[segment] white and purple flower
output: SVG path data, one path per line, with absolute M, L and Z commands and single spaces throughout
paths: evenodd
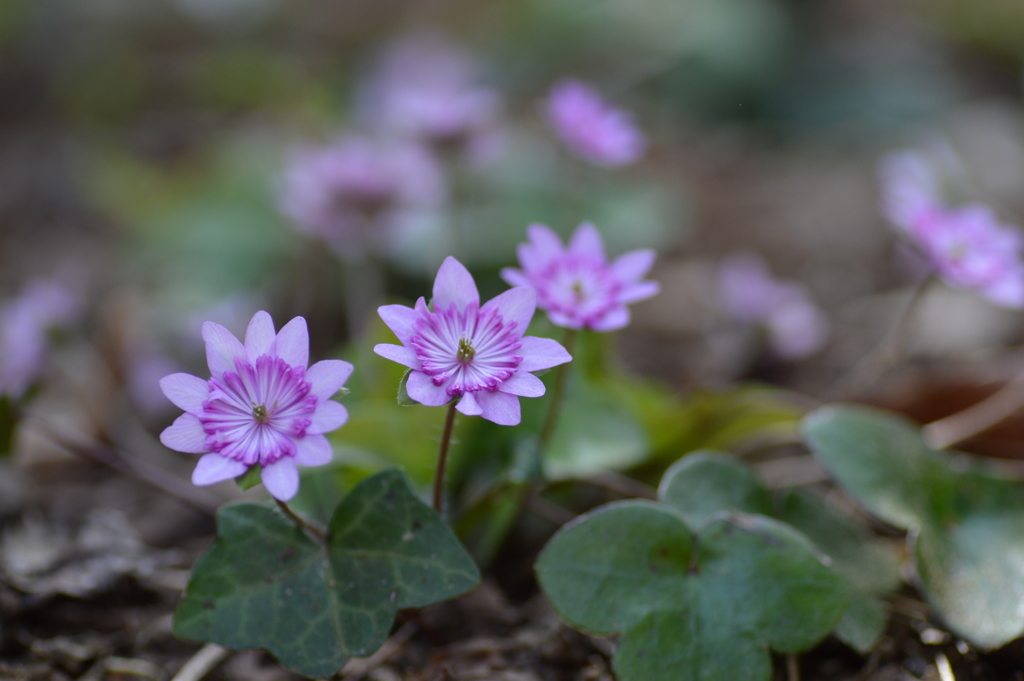
M 200 487 L 236 478 L 255 465 L 261 466 L 261 480 L 273 497 L 288 502 L 298 491 L 299 475 L 296 466 L 320 466 L 332 461 L 332 449 L 324 434 L 341 427 L 349 418 L 345 407 L 330 399 L 342 386 L 354 369 L 350 363 L 339 360 L 322 360 L 308 368 L 309 343 L 306 321 L 296 316 L 276 334 L 270 314 L 260 310 L 251 318 L 243 344 L 223 326 L 207 321 L 202 330 L 211 377 L 208 381 L 182 372 L 167 376 L 160 381 L 162 391 L 174 404 L 186 412 L 160 434 L 161 443 L 174 450 L 202 455 L 191 478 Z
M 743 252 L 731 255 L 721 262 L 718 272 L 718 285 L 721 307 L 726 316 L 739 323 L 761 327 L 767 332 L 768 342 L 773 352 L 782 359 L 795 360 L 812 354 L 822 348 L 828 336 L 828 323 L 824 315 L 814 303 L 806 289 L 799 284 L 775 279 L 762 259 L 755 254 Z
M 655 251 L 647 249 L 635 250 L 622 255 L 608 263 L 600 233 L 591 223 L 582 223 L 576 230 L 565 248 L 556 233 L 545 225 L 533 224 L 527 228 L 528 242 L 518 245 L 517 252 L 521 269 L 505 268 L 500 274 L 511 286 L 526 286 L 536 290 L 538 305 L 555 325 L 575 329 L 588 328 L 595 331 L 606 332 L 626 327 L 630 320 L 629 304 L 651 297 L 660 291 L 658 282 L 642 280 L 654 263 Z
M 535 311 L 536 295 L 530 287 L 517 287 L 504 292 L 481 306 L 478 290 L 470 273 L 455 258 L 447 257 L 438 272 L 433 287 L 432 310 L 421 296 L 413 309 L 402 305 L 389 305 L 378 308 L 381 316 L 403 345 L 379 344 L 373 349 L 377 354 L 410 368 L 406 388 L 410 398 L 426 406 L 441 406 L 457 398 L 457 410 L 468 416 L 478 415 L 500 425 L 516 425 L 521 421 L 519 397 L 540 397 L 546 392 L 543 382 L 530 372 L 543 370 L 572 360 L 567 351 L 554 340 L 523 335 Z
M 442 173 L 437 163 L 423 147 L 411 142 L 385 142 L 361 136 L 348 136 L 324 147 L 296 151 L 284 177 L 280 209 L 298 230 L 326 241 L 335 251 L 347 257 L 359 257 L 369 253 L 386 253 L 419 213 L 439 207 L 445 200 L 446 190 Z
M 635 124 L 631 114 L 608 105 L 594 87 L 576 80 L 563 80 L 553 86 L 546 104 L 546 116 L 550 125 L 570 150 L 578 156 L 596 165 L 608 167 L 619 167 L 634 163 L 646 152 L 647 144 L 646 137 Z

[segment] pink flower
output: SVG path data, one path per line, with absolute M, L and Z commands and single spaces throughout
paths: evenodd
M 631 321 L 627 305 L 654 296 L 661 288 L 657 282 L 641 280 L 651 267 L 655 258 L 654 250 L 637 250 L 622 255 L 608 264 L 600 233 L 591 223 L 582 223 L 573 235 L 566 249 L 551 228 L 538 224 L 529 225 L 527 232 L 529 241 L 518 246 L 517 253 L 522 270 L 506 267 L 500 274 L 510 285 L 532 287 L 536 292 L 539 306 L 555 325 L 576 329 L 587 327 L 595 331 L 611 331 L 625 327 Z
M 81 300 L 66 287 L 54 281 L 34 280 L 26 285 L 20 296 L 0 307 L 0 395 L 7 395 L 16 399 L 22 397 L 37 378 L 43 367 L 49 343 L 48 332 L 71 324 L 81 311 Z
M 386 252 L 410 215 L 420 210 L 438 207 L 445 199 L 445 189 L 442 174 L 434 159 L 421 147 L 413 143 L 383 142 L 351 135 L 327 147 L 297 151 L 285 175 L 280 208 L 298 230 L 323 239 L 344 256 L 360 256 L 368 252 Z
M 373 349 L 377 354 L 410 368 L 406 386 L 409 397 L 426 406 L 441 406 L 458 397 L 457 409 L 467 416 L 477 415 L 501 425 L 516 425 L 521 421 L 519 397 L 539 397 L 545 393 L 544 383 L 530 372 L 542 370 L 570 361 L 571 357 L 559 343 L 551 339 L 523 336 L 535 310 L 536 296 L 532 289 L 524 287 L 512 288 L 481 306 L 475 282 L 464 266 L 452 257 L 447 257 L 438 272 L 433 287 L 432 311 L 421 296 L 413 309 L 399 304 L 379 307 L 379 314 L 403 345 L 379 344 Z
M 364 123 L 435 144 L 450 144 L 469 141 L 494 126 L 501 100 L 495 91 L 476 83 L 477 66 L 471 57 L 439 36 L 431 34 L 417 34 L 400 38 L 385 52 L 368 82 L 364 85 L 359 102 Z
M 1024 240 L 1015 228 L 1001 224 L 990 209 L 981 205 L 967 205 L 959 208 L 928 211 L 919 215 L 912 231 L 920 247 L 939 276 L 952 287 L 974 290 L 996 304 L 1017 309 L 1024 308 L 1024 263 L 1020 258 Z
M 616 167 L 630 164 L 638 160 L 646 151 L 646 140 L 644 134 L 635 126 L 631 114 L 608 106 L 594 87 L 575 80 L 562 80 L 553 87 L 547 100 L 546 113 L 549 124 L 573 153 L 586 160 L 599 166 Z
M 775 280 L 760 257 L 751 253 L 738 253 L 727 258 L 721 263 L 718 273 L 718 288 L 724 314 L 735 321 L 764 328 L 768 335 L 768 342 L 774 353 L 782 359 L 793 360 L 807 356 L 821 349 L 828 337 L 828 323 L 821 311 L 815 306 L 805 288 L 797 283 Z
M 260 310 L 251 319 L 242 345 L 226 328 L 208 321 L 202 326 L 211 378 L 206 380 L 184 373 L 171 374 L 160 381 L 162 391 L 174 404 L 186 412 L 161 434 L 161 443 L 174 450 L 202 455 L 191 477 L 196 486 L 211 485 L 241 476 L 253 465 L 262 466 L 261 479 L 272 496 L 286 502 L 298 491 L 299 477 L 296 465 L 317 466 L 331 462 L 332 449 L 324 434 L 344 425 L 348 417 L 345 407 L 330 399 L 341 387 L 354 368 L 342 360 L 323 360 L 308 368 L 309 341 L 305 319 L 296 316 L 276 334 L 270 314 Z
M 933 165 L 925 154 L 911 150 L 903 150 L 885 156 L 879 164 L 879 179 L 882 189 L 882 209 L 886 217 L 902 232 L 912 232 L 920 216 L 942 209 L 939 178 Z

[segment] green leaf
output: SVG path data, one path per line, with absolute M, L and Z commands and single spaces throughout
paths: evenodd
M 241 490 L 245 491 L 253 488 L 262 483 L 261 477 L 262 467 L 258 465 L 253 465 L 248 468 L 246 472 L 234 479 Z
M 314 678 L 335 674 L 349 657 L 370 655 L 385 641 L 398 609 L 422 606 L 457 596 L 479 583 L 479 573 L 474 563 L 439 516 L 412 493 L 403 474 L 389 469 L 364 480 L 337 506 L 325 545 L 320 545 L 274 508 L 252 503 L 229 504 L 218 511 L 218 539 L 197 563 L 174 619 L 174 633 L 185 638 L 217 643 L 230 648 L 264 648 L 276 656 L 285 667 Z
M 1024 485 L 1001 479 L 976 467 L 954 466 L 951 455 L 929 449 L 917 426 L 899 416 L 864 407 L 835 406 L 820 409 L 807 417 L 804 428 L 809 445 L 841 485 L 879 518 L 909 531 L 908 539 L 922 589 L 943 620 L 957 633 L 982 648 L 998 647 L 1024 633 L 1024 509 Z
M 621 681 L 722 681 L 770 679 L 771 666 L 768 648 L 792 654 L 813 645 L 835 627 L 850 603 L 845 580 L 824 565 L 806 539 L 783 524 L 765 517 L 736 514 L 714 518 L 695 536 L 678 513 L 666 505 L 643 501 L 612 503 L 583 516 L 561 529 L 543 551 L 536 566 L 539 582 L 558 613 L 576 627 L 602 635 L 623 635 L 614 662 Z
M 772 502 L 770 496 L 750 469 L 727 454 L 707 451 L 698 451 L 687 455 L 671 466 L 664 475 L 658 493 L 658 499 L 678 510 L 691 527 L 700 527 L 712 516 L 723 511 L 738 511 L 751 514 L 772 515 Z
M 771 516 L 783 521 L 803 534 L 843 577 L 848 580 L 853 598 L 849 609 L 837 628 L 836 635 L 859 652 L 868 652 L 883 634 L 889 616 L 877 596 L 896 590 L 899 584 L 898 566 L 893 556 L 880 542 L 872 540 L 868 533 L 809 494 L 795 491 L 788 493 L 777 511 L 768 492 L 748 467 L 733 457 L 723 453 L 705 451 L 689 454 L 668 469 L 659 488 L 659 499 L 679 511 L 691 526 L 699 527 L 717 514 L 733 511 Z

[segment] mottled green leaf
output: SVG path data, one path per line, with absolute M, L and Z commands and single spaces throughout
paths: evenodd
M 218 513 L 218 539 L 197 563 L 175 617 L 174 632 L 182 637 L 212 642 L 231 648 L 264 648 L 274 654 L 287 668 L 311 677 L 326 677 L 338 671 L 349 657 L 370 655 L 386 640 L 397 610 L 445 600 L 471 589 L 480 579 L 475 564 L 437 514 L 413 495 L 403 474 L 390 469 L 363 480 L 336 508 L 325 546 L 305 534 L 276 509 L 250 502 L 224 506 Z
M 805 430 L 808 443 L 839 483 L 873 513 L 895 526 L 909 530 L 908 538 L 922 589 L 939 614 L 954 631 L 980 647 L 997 647 L 1024 633 L 1024 485 L 996 477 L 965 459 L 957 466 L 948 453 L 931 450 L 924 441 L 918 427 L 902 417 L 865 407 L 833 406 L 820 409 L 806 418 Z
M 824 565 L 805 538 L 783 524 L 765 517 L 735 514 L 712 519 L 696 536 L 672 507 L 652 502 L 630 501 L 607 505 L 574 521 L 556 533 L 536 563 L 539 582 L 558 613 L 574 626 L 602 635 L 623 635 L 614 663 L 621 681 L 733 681 L 740 678 L 755 681 L 771 678 L 769 648 L 792 654 L 813 645 L 835 627 L 850 602 L 845 580 Z

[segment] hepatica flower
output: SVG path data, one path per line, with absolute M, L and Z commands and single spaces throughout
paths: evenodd
M 973 290 L 997 305 L 1019 309 L 1024 307 L 1024 240 L 1016 228 L 1000 223 L 993 211 L 984 205 L 972 204 L 949 207 L 941 193 L 940 172 L 922 152 L 902 151 L 891 154 L 883 159 L 880 172 L 883 211 L 896 228 L 926 259 L 932 270 L 950 287 Z
M 546 115 L 548 122 L 563 142 L 574 154 L 596 165 L 608 167 L 616 167 L 628 165 L 636 161 L 645 153 L 647 144 L 645 136 L 634 123 L 632 114 L 609 106 L 593 86 L 574 80 L 562 80 L 553 87 L 546 102 Z
M 556 233 L 544 225 L 534 224 L 527 228 L 528 242 L 519 245 L 517 251 L 521 269 L 505 268 L 500 274 L 510 285 L 532 287 L 537 293 L 538 305 L 555 325 L 576 329 L 586 328 L 603 332 L 623 328 L 630 322 L 630 313 L 626 305 L 654 296 L 661 288 L 657 282 L 641 280 L 654 263 L 655 251 L 647 249 L 631 251 L 608 263 L 600 233 L 591 223 L 583 223 L 577 229 L 565 248 Z
M 379 344 L 374 349 L 377 354 L 410 368 L 406 386 L 409 398 L 428 406 L 440 406 L 458 398 L 457 409 L 465 415 L 477 415 L 501 425 L 516 425 L 521 421 L 519 397 L 540 397 L 546 392 L 543 382 L 531 373 L 571 361 L 568 352 L 554 340 L 523 335 L 535 311 L 536 295 L 530 287 L 515 287 L 481 305 L 476 283 L 464 266 L 452 257 L 447 257 L 436 275 L 431 309 L 422 296 L 412 308 L 400 305 L 381 306 L 378 311 L 403 345 Z
M 346 256 L 361 256 L 368 252 L 386 252 L 409 219 L 419 212 L 439 207 L 445 199 L 444 181 L 438 165 L 426 150 L 414 143 L 397 141 L 385 142 L 359 136 L 349 136 L 324 147 L 296 151 L 286 172 L 280 206 L 283 213 L 298 230 L 324 240 L 339 253 Z
M 737 322 L 763 328 L 767 333 L 769 345 L 774 353 L 783 359 L 794 360 L 813 354 L 823 346 L 828 336 L 828 322 L 803 286 L 793 282 L 781 281 L 774 278 L 761 258 L 751 253 L 737 253 L 725 259 L 720 265 L 718 273 L 718 285 L 721 307 L 726 316 Z
M 252 317 L 242 344 L 225 327 L 206 321 L 202 330 L 211 377 L 208 381 L 182 372 L 161 379 L 160 387 L 171 402 L 186 412 L 161 434 L 161 443 L 180 452 L 202 454 L 191 478 L 197 486 L 211 485 L 241 476 L 253 465 L 261 466 L 261 480 L 273 497 L 288 502 L 298 491 L 299 477 L 296 465 L 317 466 L 331 462 L 333 452 L 324 434 L 344 425 L 348 417 L 345 407 L 330 399 L 342 386 L 354 367 L 341 360 L 322 360 L 307 369 L 309 345 L 306 321 L 296 316 L 276 334 L 270 315 L 262 310 Z

